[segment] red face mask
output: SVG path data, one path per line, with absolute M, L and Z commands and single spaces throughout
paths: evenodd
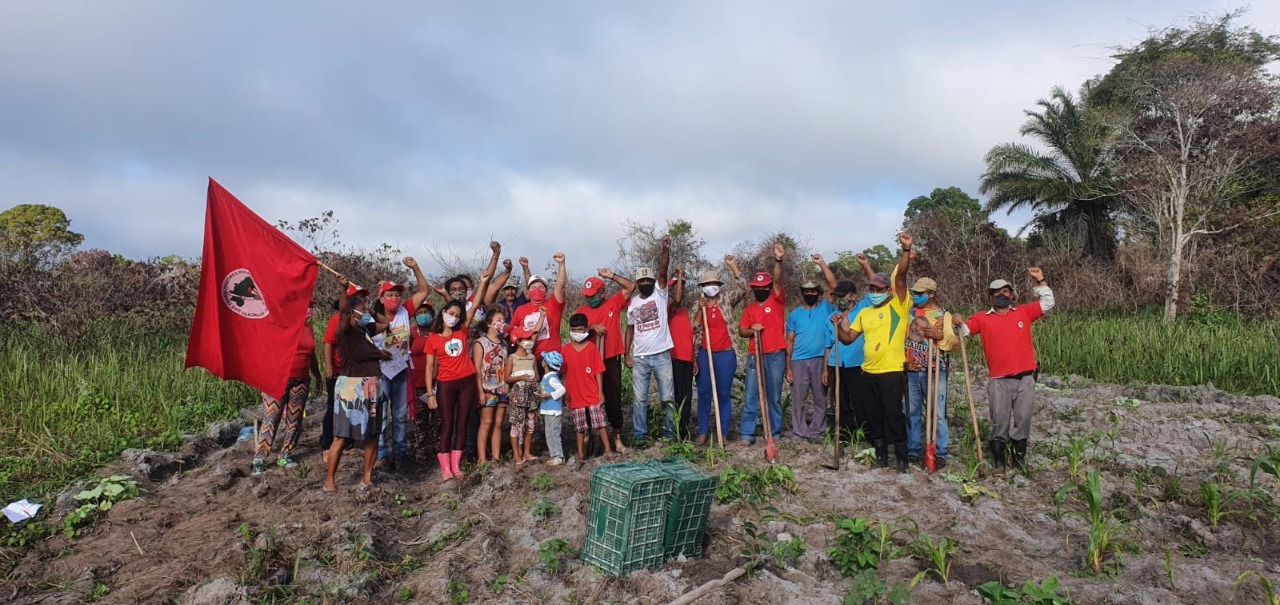
M 383 302 L 384 307 L 388 312 L 393 313 L 397 311 L 401 305 L 401 300 L 397 298 L 385 298 Z
M 545 288 L 533 288 L 528 291 L 529 300 L 535 303 L 541 303 L 545 301 L 547 297 L 547 292 Z

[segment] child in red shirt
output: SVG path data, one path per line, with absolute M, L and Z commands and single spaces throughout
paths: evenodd
M 585 314 L 575 313 L 569 320 L 571 343 L 561 349 L 563 360 L 561 375 L 576 431 L 576 439 L 579 461 L 585 458 L 585 441 L 590 431 L 595 430 L 604 446 L 608 458 L 613 458 L 613 450 L 608 438 L 606 421 L 602 401 L 604 363 L 600 352 L 594 343 L 589 341 L 588 320 Z

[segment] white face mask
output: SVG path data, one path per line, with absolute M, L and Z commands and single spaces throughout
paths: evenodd
M 534 347 L 534 341 L 522 341 L 521 344 L 522 349 L 527 352 L 531 352 Z
M 459 317 L 455 315 L 443 314 L 442 317 L 443 322 L 446 326 L 451 328 L 455 326 L 459 321 Z
M 701 288 L 703 293 L 705 296 L 713 298 L 717 296 L 720 290 L 720 286 L 716 285 L 706 285 Z
M 588 338 L 589 333 L 585 332 L 571 332 L 571 337 L 573 341 L 578 343 L 582 342 Z

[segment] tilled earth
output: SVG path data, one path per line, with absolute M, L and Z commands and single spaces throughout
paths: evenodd
M 500 464 L 442 484 L 434 467 L 378 475 L 379 490 L 359 492 L 359 456 L 344 456 L 337 494 L 324 494 L 314 414 L 300 450 L 298 468 L 250 476 L 251 445 L 233 441 L 241 422 L 219 425 L 177 454 L 130 451 L 112 473 L 133 474 L 143 489 L 141 497 L 120 503 L 75 539 L 57 534 L 28 549 L 2 551 L 8 573 L 0 583 L 0 600 L 13 603 L 352 603 L 407 601 L 429 603 L 665 603 L 744 564 L 752 552 L 771 551 L 776 541 L 796 538 L 806 546 L 798 558 L 769 557 L 751 572 L 697 599 L 704 604 L 840 603 L 851 586 L 829 556 L 839 517 L 866 517 L 956 541 L 946 583 L 940 579 L 910 536 L 901 534 L 896 556 L 880 564 L 879 581 L 909 585 L 913 603 L 984 603 L 974 588 L 995 579 L 1012 586 L 1056 576 L 1074 603 L 1261 603 L 1265 597 L 1255 577 L 1237 581 L 1247 570 L 1280 582 L 1280 527 L 1275 516 L 1277 482 L 1260 473 L 1253 498 L 1234 497 L 1216 528 L 1211 527 L 1199 487 L 1202 481 L 1217 481 L 1225 494 L 1249 488 L 1249 467 L 1265 446 L 1280 444 L 1280 398 L 1231 396 L 1210 387 L 1125 387 L 1046 377 L 1040 384 L 1028 475 L 964 477 L 973 455 L 962 381 L 954 378 L 950 395 L 951 465 L 936 474 L 871 469 L 847 449 L 842 471 L 824 470 L 833 455 L 826 443 L 782 440 L 780 460 L 794 471 L 794 488 L 767 499 L 713 505 L 703 556 L 620 577 L 607 576 L 569 553 L 555 571 L 539 556 L 539 546 L 559 537 L 575 552 L 583 545 L 591 470 L 606 460 L 595 458 L 562 466 Z M 1101 473 L 1102 505 L 1124 524 L 1117 551 L 1108 553 L 1102 575 L 1084 564 L 1087 524 L 1075 512 L 1085 505 L 1069 493 L 1058 508 L 1053 494 L 1069 482 L 1072 440 L 1079 444 L 1078 474 L 1095 469 Z M 711 468 L 764 467 L 763 446 L 732 446 Z M 671 450 L 656 444 L 625 458 L 664 457 Z M 987 415 L 982 379 L 973 385 L 980 417 Z M 533 512 L 545 497 L 559 510 L 541 519 Z M 52 509 L 55 521 L 69 509 L 71 488 Z

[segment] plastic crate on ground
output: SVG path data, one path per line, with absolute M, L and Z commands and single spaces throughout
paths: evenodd
M 664 557 L 670 559 L 680 556 L 693 557 L 702 555 L 704 537 L 711 508 L 719 481 L 718 475 L 709 475 L 697 466 L 682 458 L 668 458 L 661 460 L 650 461 L 650 465 L 672 478 L 673 482 L 672 496 L 664 538 Z
M 597 466 L 592 473 L 586 538 L 582 554 L 583 560 L 612 575 L 621 575 L 639 569 L 660 567 L 663 563 L 665 531 L 672 492 L 673 479 L 659 469 L 631 462 Z

